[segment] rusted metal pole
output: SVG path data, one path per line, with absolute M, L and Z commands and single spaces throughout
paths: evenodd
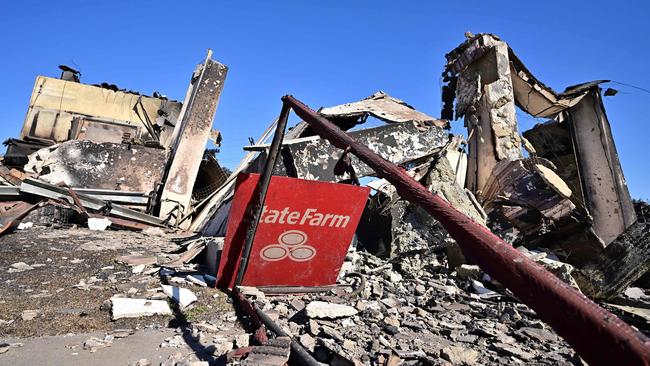
M 247 211 L 251 213 L 245 217 L 249 224 L 246 234 L 246 238 L 242 252 L 235 282 L 235 286 L 241 285 L 244 276 L 257 229 L 271 178 L 281 146 L 283 140 L 290 111 L 290 107 L 283 103 L 283 105 L 276 129 L 269 151 L 262 175 L 259 180 L 255 191 L 257 195 L 253 194 L 253 201 L 249 203 Z
M 461 247 L 465 255 L 480 266 L 483 270 L 508 288 L 521 300 L 538 313 L 541 319 L 548 323 L 574 348 L 577 353 L 591 365 L 650 365 L 650 340 L 618 318 L 595 303 L 522 254 L 481 225 L 475 222 L 413 179 L 401 168 L 387 161 L 364 145 L 358 143 L 330 122 L 293 97 L 287 95 L 281 99 L 289 106 L 321 136 L 340 149 L 348 149 L 362 161 L 375 170 L 378 175 L 393 184 L 400 196 L 422 207 L 440 222 Z
M 264 324 L 257 314 L 257 311 L 253 304 L 235 287 L 233 292 L 233 296 L 248 315 L 250 319 L 249 319 L 252 325 L 255 329 L 253 334 L 254 338 L 260 345 L 264 345 L 268 340 L 266 328 Z
M 286 337 L 290 337 L 291 341 L 290 347 L 293 354 L 300 363 L 301 365 L 310 366 L 321 366 L 321 364 L 314 359 L 304 347 L 291 336 L 288 334 L 261 309 L 249 300 L 235 287 L 234 292 L 234 296 L 251 319 L 252 323 L 257 327 L 256 336 L 261 333 L 256 339 L 263 346 L 268 340 L 264 331 L 268 328 L 278 336 Z
M 259 318 L 264 325 L 279 336 L 285 337 L 289 337 L 291 341 L 290 346 L 291 350 L 295 356 L 299 361 L 301 365 L 310 366 L 321 366 L 322 364 L 315 360 L 311 355 L 302 345 L 286 332 L 255 304 L 252 304 Z

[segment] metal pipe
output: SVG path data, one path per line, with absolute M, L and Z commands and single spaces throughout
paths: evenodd
M 234 296 L 247 314 L 248 314 L 253 324 L 257 329 L 255 333 L 256 334 L 256 338 L 261 345 L 263 345 L 269 340 L 266 336 L 266 329 L 270 330 L 278 336 L 289 337 L 291 340 L 291 349 L 301 364 L 309 366 L 323 366 L 313 358 L 304 348 L 300 343 L 296 341 L 288 334 L 264 312 L 260 308 L 250 301 L 235 287 L 233 293 Z
M 265 313 L 256 305 L 252 304 L 261 322 L 270 330 L 279 336 L 285 337 L 289 337 L 291 341 L 290 347 L 293 353 L 302 365 L 313 366 L 322 366 L 322 364 L 315 360 L 304 347 L 291 336 L 288 334 L 276 323 Z
M 352 285 L 346 285 L 340 285 L 318 286 L 258 286 L 257 289 L 267 295 L 291 294 L 304 293 L 313 293 L 326 292 L 337 289 L 343 289 L 352 287 Z
M 246 269 L 255 237 L 266 195 L 282 142 L 284 136 L 290 110 L 284 103 L 278 121 L 277 126 L 267 158 L 262 175 L 259 180 L 256 187 L 257 197 L 253 193 L 253 201 L 250 202 L 246 212 L 251 214 L 244 221 L 250 223 L 247 229 L 246 238 L 242 252 L 235 282 L 235 286 L 241 285 Z
M 401 197 L 419 205 L 440 222 L 461 247 L 466 256 L 476 263 L 487 273 L 511 290 L 516 296 L 539 314 L 540 318 L 548 323 L 574 348 L 577 353 L 591 365 L 650 365 L 650 340 L 614 315 L 601 307 L 522 254 L 481 225 L 475 222 L 406 174 L 404 170 L 382 158 L 366 146 L 355 141 L 333 124 L 290 95 L 281 99 L 289 106 L 321 136 L 340 149 L 348 149 L 362 161 L 375 170 L 378 175 L 393 184 Z
M 102 210 L 107 207 L 111 210 L 108 212 L 112 215 L 149 224 L 149 225 L 162 226 L 164 222 L 160 218 L 142 213 L 117 204 L 110 204 L 106 201 L 82 194 L 76 193 L 78 200 L 85 208 L 95 210 Z M 73 204 L 75 203 L 68 189 L 50 184 L 33 178 L 28 178 L 22 181 L 20 188 L 20 192 L 28 193 L 48 198 L 65 200 L 67 202 Z

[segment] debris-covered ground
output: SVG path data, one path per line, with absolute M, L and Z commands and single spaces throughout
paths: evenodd
M 394 364 L 475 365 L 501 364 L 506 365 L 581 365 L 586 364 L 553 329 L 539 319 L 536 313 L 474 265 L 462 265 L 453 270 L 449 269 L 446 256 L 443 251 L 415 251 L 394 260 L 382 259 L 362 251 L 350 251 L 344 268 L 351 273 L 363 275 L 364 282 L 346 280 L 354 289 L 341 288 L 325 294 L 307 294 L 300 296 L 263 296 L 254 300 L 288 332 L 299 338 L 301 343 L 311 351 L 319 361 L 329 364 Z M 634 286 L 606 306 L 645 334 L 650 336 L 650 292 Z M 542 252 L 535 255 L 540 260 L 552 261 Z
M 31 359 L 27 356 L 35 346 L 53 348 L 54 355 L 62 360 L 100 364 L 116 358 L 134 363 L 144 358 L 159 364 L 170 358 L 225 362 L 223 356 L 232 349 L 248 346 L 251 331 L 226 292 L 193 284 L 180 275 L 161 277 L 158 265 L 134 266 L 115 260 L 124 256 L 152 255 L 161 263 L 175 258 L 181 246 L 166 235 L 150 235 L 124 231 L 92 231 L 82 228 L 33 227 L 0 237 L 3 254 L 0 258 L 2 332 L 7 360 Z M 584 364 L 571 348 L 529 308 L 484 274 L 477 265 L 463 265 L 451 271 L 442 245 L 438 250 L 411 250 L 394 260 L 378 258 L 364 251 L 354 249 L 347 254 L 342 282 L 352 285 L 317 294 L 266 296 L 257 293 L 250 296 L 264 311 L 312 352 L 317 360 L 329 364 L 384 364 L 401 361 L 407 364 L 460 365 L 500 364 L 579 365 Z M 173 314 L 111 320 L 110 298 L 117 296 L 165 300 L 161 283 L 171 283 L 191 290 L 198 298 L 194 304 L 182 310 L 170 300 Z M 647 313 L 634 314 L 650 307 L 650 298 L 643 289 L 631 288 L 607 306 L 646 334 L 650 333 Z M 133 339 L 143 346 L 136 350 L 127 346 Z M 182 274 L 196 273 L 190 264 Z M 114 347 L 124 350 L 115 355 Z
M 103 356 L 104 349 L 118 343 L 129 345 L 131 337 L 159 339 L 155 343 L 139 340 L 147 349 L 132 349 L 126 353 L 132 359 L 118 358 L 125 363 L 159 355 L 169 356 L 181 351 L 181 360 L 187 357 L 214 360 L 235 346 L 247 346 L 249 336 L 240 324 L 231 300 L 226 293 L 205 284 L 198 285 L 185 279 L 191 275 L 202 279 L 199 265 L 186 264 L 175 270 L 168 268 L 161 274 L 161 267 L 154 263 L 170 262 L 181 255 L 173 253 L 183 249 L 182 241 L 172 240 L 170 235 L 155 231 L 150 234 L 125 231 L 91 231 L 85 228 L 56 228 L 35 226 L 0 237 L 0 280 L 3 284 L 0 288 L 0 336 L 9 344 L 23 343 L 25 347 L 3 347 L 2 352 L 12 353 L 17 360 L 24 359 L 27 365 L 34 359 L 27 357 L 33 342 L 65 348 L 49 351 L 67 360 L 84 360 L 92 364 L 111 364 L 112 351 Z M 114 319 L 111 298 L 145 299 L 163 302 L 170 310 L 169 314 Z M 188 289 L 197 297 L 196 301 L 183 308 L 170 299 L 161 289 L 162 284 Z M 143 259 L 150 264 L 130 265 L 124 262 L 134 258 Z
M 371 363 L 385 364 L 390 359 L 403 361 L 407 364 L 460 365 L 496 364 L 509 365 L 529 364 L 550 365 L 580 365 L 579 356 L 526 306 L 507 294 L 502 295 L 486 289 L 480 281 L 482 274 L 476 266 L 463 266 L 453 272 L 448 270 L 443 255 L 439 260 L 435 254 L 413 257 L 422 267 L 417 271 L 401 271 L 392 264 L 368 254 L 352 253 L 357 262 L 358 272 L 365 275 L 367 281 L 358 296 L 347 296 L 343 290 L 338 294 L 315 295 L 269 298 L 257 301 L 269 312 L 278 313 L 281 324 L 298 336 L 303 344 L 313 351 L 319 361 L 331 364 L 344 364 L 344 360 L 353 360 L 356 364 Z M 315 306 L 319 301 L 325 301 L 321 306 Z M 337 308 L 335 304 L 342 304 L 344 308 Z

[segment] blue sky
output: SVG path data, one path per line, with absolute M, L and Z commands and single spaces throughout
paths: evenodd
M 18 136 L 36 75 L 59 76 L 58 64 L 68 64 L 82 70 L 82 82 L 95 83 L 105 81 L 149 94 L 156 90 L 175 99 L 182 99 L 194 66 L 201 61 L 207 48 L 214 49 L 214 58 L 228 65 L 230 69 L 215 120 L 215 127 L 222 131 L 224 139 L 220 160 L 228 167 L 236 166 L 249 136 L 256 138 L 279 113 L 281 95 L 292 94 L 314 108 L 356 100 L 382 89 L 433 116 L 440 116 L 440 75 L 444 62 L 444 54 L 463 41 L 465 31 L 495 33 L 507 42 L 540 80 L 559 91 L 569 85 L 596 79 L 609 79 L 650 89 L 648 25 L 650 18 L 650 1 L 598 1 L 491 2 L 485 1 L 442 2 L 424 1 L 176 1 L 55 1 L 41 2 L 0 0 L 0 99 L 2 103 L 0 138 Z M 650 198 L 650 108 L 650 93 L 622 85 L 611 85 L 622 92 L 605 102 L 632 197 Z M 536 121 L 522 115 L 519 124 L 525 129 L 532 127 Z M 460 121 L 453 131 L 461 131 Z

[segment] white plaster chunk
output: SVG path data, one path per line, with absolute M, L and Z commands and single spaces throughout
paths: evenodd
M 329 303 L 321 301 L 311 301 L 307 306 L 305 310 L 308 317 L 314 319 L 331 319 L 347 317 L 355 315 L 359 312 L 353 307 L 345 305 Z
M 111 221 L 106 218 L 96 218 L 90 217 L 92 218 L 88 218 L 88 228 L 93 231 L 103 231 L 107 229 L 111 224 Z
M 191 290 L 174 286 L 166 285 L 161 285 L 165 294 L 171 298 L 176 302 L 182 307 L 186 307 L 197 300 L 197 298 Z
M 17 230 L 25 230 L 30 228 L 33 227 L 33 222 L 20 222 L 18 226 L 17 225 Z
M 555 172 L 545 166 L 540 164 L 536 164 L 535 167 L 538 172 L 542 178 L 551 188 L 562 196 L 566 198 L 570 198 L 572 194 L 572 190 L 568 186 Z
M 27 264 L 28 263 L 22 262 L 18 262 L 10 265 L 10 267 L 8 270 L 9 273 L 17 273 L 25 271 L 34 269 L 34 267 Z
M 21 317 L 23 321 L 28 321 L 32 320 L 38 316 L 40 312 L 39 310 L 25 310 L 21 313 Z
M 166 301 L 160 300 L 134 299 L 128 298 L 111 298 L 112 309 L 111 311 L 113 321 L 122 318 L 137 318 L 142 316 L 165 315 L 172 315 L 171 309 Z

